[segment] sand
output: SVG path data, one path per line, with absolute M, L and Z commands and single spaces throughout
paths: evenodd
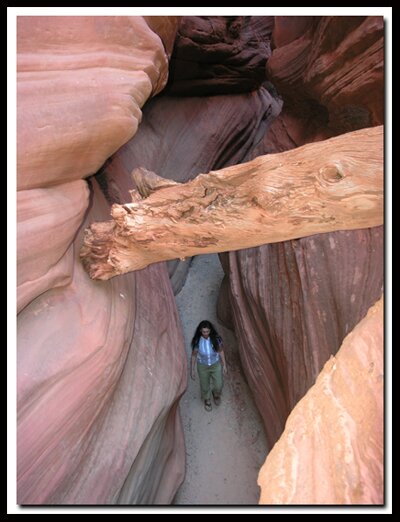
M 184 288 L 176 297 L 186 344 L 188 367 L 190 362 L 190 343 L 199 322 L 206 319 L 212 322 L 223 339 L 228 369 L 228 374 L 225 379 L 221 405 L 213 407 L 211 412 L 206 411 L 200 397 L 200 390 L 197 372 L 195 382 L 189 378 L 188 388 L 180 403 L 181 416 L 184 428 L 186 448 L 186 477 L 174 500 L 174 505 L 258 505 L 260 490 L 257 484 L 258 473 L 267 456 L 267 447 L 262 422 L 254 403 L 241 368 L 236 339 L 233 332 L 223 327 L 216 318 L 216 304 L 223 273 L 217 254 L 211 254 L 194 257 Z

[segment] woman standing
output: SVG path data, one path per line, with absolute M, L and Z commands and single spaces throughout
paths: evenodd
M 204 402 L 204 406 L 207 411 L 212 411 L 211 396 L 212 393 L 215 405 L 219 405 L 221 401 L 221 395 L 223 384 L 223 379 L 222 374 L 227 375 L 226 362 L 221 338 L 210 321 L 205 320 L 200 322 L 197 327 L 191 343 L 192 348 L 191 367 L 191 378 L 195 380 L 195 374 L 196 362 L 200 383 L 201 393 L 201 397 Z

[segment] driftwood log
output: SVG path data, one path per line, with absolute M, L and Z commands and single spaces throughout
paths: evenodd
M 90 278 L 105 280 L 130 271 L 141 269 L 154 262 L 201 254 L 235 250 L 337 230 L 365 228 L 382 225 L 384 213 L 383 190 L 383 126 L 357 131 L 281 153 L 261 156 L 249 162 L 200 175 L 190 182 L 182 184 L 160 178 L 153 173 L 138 169 L 132 173 L 138 190 L 131 191 L 132 203 L 112 206 L 112 221 L 91 224 L 86 231 L 80 256 Z

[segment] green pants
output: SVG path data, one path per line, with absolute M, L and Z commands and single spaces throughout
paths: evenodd
M 201 395 L 202 400 L 211 400 L 211 390 L 214 396 L 220 396 L 223 386 L 222 366 L 220 360 L 214 364 L 210 366 L 204 365 L 197 362 L 197 369 L 200 381 Z

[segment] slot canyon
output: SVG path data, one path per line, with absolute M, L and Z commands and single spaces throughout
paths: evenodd
M 17 16 L 17 504 L 22 505 L 149 505 L 384 505 L 384 18 L 375 16 Z M 221 404 L 206 412 L 200 397 L 199 378 L 190 380 L 191 339 L 200 320 L 212 320 L 223 340 L 227 366 Z

